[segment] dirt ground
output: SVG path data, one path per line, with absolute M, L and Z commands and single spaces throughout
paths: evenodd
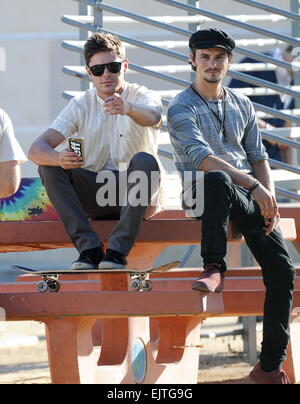
M 47 351 L 43 325 L 35 322 L 27 322 L 19 323 L 0 323 L 0 384 L 50 384 L 51 382 L 48 364 Z M 252 368 L 247 359 L 243 353 L 243 344 L 241 335 L 232 336 L 221 337 L 201 338 L 201 352 L 199 360 L 199 383 L 208 384 L 252 384 L 248 376 Z M 236 328 L 236 324 L 237 319 L 210 319 L 203 329 L 202 333 L 217 332 Z M 258 335 L 258 345 L 260 341 L 260 335 Z

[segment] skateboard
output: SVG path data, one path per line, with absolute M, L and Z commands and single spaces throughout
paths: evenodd
M 131 288 L 136 291 L 152 291 L 152 281 L 146 277 L 150 273 L 165 272 L 177 267 L 180 263 L 180 261 L 175 261 L 170 263 L 156 267 L 143 270 L 133 269 L 105 269 L 101 270 L 97 269 L 85 270 L 33 270 L 35 269 L 15 265 L 11 268 L 28 274 L 40 275 L 43 279 L 37 283 L 37 290 L 41 293 L 52 292 L 54 293 L 59 292 L 60 288 L 59 278 L 61 275 L 78 274 L 94 274 L 117 273 L 125 273 L 129 275 L 131 280 Z

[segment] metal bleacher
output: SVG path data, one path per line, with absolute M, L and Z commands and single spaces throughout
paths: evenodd
M 167 10 L 167 15 L 145 16 L 137 12 L 133 1 L 129 2 L 115 1 L 107 3 L 94 0 L 74 0 L 79 2 L 79 15 L 62 17 L 62 21 L 79 29 L 79 41 L 64 41 L 62 45 L 66 49 L 80 53 L 90 32 L 103 31 L 118 35 L 126 44 L 129 57 L 130 67 L 127 81 L 135 81 L 159 92 L 162 97 L 166 109 L 170 99 L 189 84 L 193 76 L 188 62 L 188 38 L 198 27 L 217 26 L 221 25 L 229 31 L 235 29 L 242 33 L 237 39 L 236 58 L 227 75 L 259 87 L 255 88 L 247 87 L 239 90 L 247 95 L 288 94 L 295 98 L 297 107 L 293 110 L 275 110 L 259 104 L 254 104 L 258 117 L 263 119 L 267 117 L 279 117 L 290 123 L 293 127 L 262 131 L 263 138 L 288 146 L 291 151 L 289 164 L 270 160 L 271 167 L 278 169 L 273 171 L 277 194 L 293 200 L 300 201 L 300 171 L 298 162 L 300 145 L 298 141 L 300 136 L 300 83 L 299 74 L 300 64 L 297 59 L 291 64 L 265 55 L 263 51 L 285 44 L 300 48 L 300 17 L 297 8 L 298 0 L 291 0 L 293 10 L 284 10 L 252 0 L 229 0 L 241 13 L 226 16 L 212 12 L 201 7 L 202 1 L 190 0 L 147 0 L 156 12 L 163 6 L 163 11 Z M 247 72 L 255 70 L 273 70 L 283 68 L 294 71 L 295 85 L 288 88 L 247 75 Z M 165 124 L 160 141 L 160 155 L 168 172 L 174 174 L 169 176 L 172 185 L 170 189 L 177 189 L 173 198 L 175 205 L 179 186 L 178 178 L 174 173 L 175 168 L 171 162 L 172 154 Z M 82 79 L 81 90 L 87 89 L 89 78 L 83 66 L 64 66 L 65 74 Z M 253 64 L 243 64 L 237 59 L 242 56 L 248 56 L 260 62 Z M 292 36 L 280 33 L 280 26 L 291 27 Z M 78 94 L 78 91 L 65 91 L 64 98 L 69 99 Z M 244 5 L 254 7 L 256 14 L 244 13 Z M 265 26 L 272 26 L 272 30 L 266 29 Z M 118 4 L 114 7 L 111 3 Z

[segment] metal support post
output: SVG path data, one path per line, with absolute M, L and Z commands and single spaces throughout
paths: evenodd
M 86 5 L 80 4 L 79 5 L 79 15 L 92 15 L 90 14 L 91 10 L 91 7 Z M 81 29 L 79 31 L 79 37 L 80 41 L 85 41 L 87 40 L 89 36 L 89 32 L 85 30 Z M 81 91 L 85 91 L 89 89 L 89 82 L 85 80 L 80 80 L 80 87 Z M 81 52 L 80 59 L 80 65 L 85 65 L 85 60 L 83 55 Z
M 299 22 L 293 21 L 292 22 L 292 35 L 295 39 L 300 37 L 300 26 Z M 296 13 L 299 14 L 300 10 L 300 4 L 299 0 L 290 0 L 291 6 L 291 11 Z M 300 83 L 300 73 L 299 69 L 295 69 L 294 72 L 294 85 L 299 85 Z M 300 153 L 293 149 L 293 153 L 295 155 L 291 157 L 298 162 L 300 161 Z M 300 48 L 295 48 L 294 51 L 296 58 L 297 62 L 300 58 Z M 300 99 L 296 98 L 295 99 L 295 109 L 300 108 Z
M 188 30 L 192 32 L 195 32 L 200 29 L 200 24 L 189 24 L 188 26 Z M 197 0 L 187 0 L 187 4 L 192 6 L 195 7 L 199 8 L 199 1 Z M 191 82 L 194 82 L 196 76 L 194 71 L 191 71 Z M 191 16 L 191 15 L 194 16 L 195 14 L 188 12 L 188 15 Z
M 300 37 L 300 26 L 299 22 L 293 21 L 292 20 L 291 26 L 292 35 L 295 39 Z M 300 4 L 299 0 L 290 0 L 291 6 L 291 11 L 296 13 L 299 14 L 300 8 Z M 300 83 L 300 73 L 299 69 L 294 69 L 294 81 L 295 85 L 299 85 Z M 294 52 L 295 56 L 298 61 L 300 57 L 300 48 L 296 48 L 295 47 Z M 296 103 L 295 108 L 300 108 L 300 99 L 296 99 L 295 101 Z
M 103 26 L 103 10 L 100 9 L 96 7 L 94 7 L 94 24 L 97 28 L 98 31 L 100 31 Z M 98 0 L 96 4 L 97 5 L 103 2 L 102 0 Z
M 256 323 L 256 317 L 250 316 L 252 317 L 243 317 L 244 339 L 243 337 L 244 347 L 244 352 L 248 354 L 248 359 L 250 364 L 254 366 L 257 362 L 257 344 Z

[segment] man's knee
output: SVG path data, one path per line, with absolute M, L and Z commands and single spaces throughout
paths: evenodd
M 274 265 L 272 267 L 268 272 L 264 271 L 264 282 L 266 287 L 284 293 L 288 291 L 293 291 L 296 274 L 295 270 L 293 266 L 287 263 L 282 263 L 279 268 Z
M 42 179 L 44 178 L 55 177 L 57 178 L 58 173 L 62 170 L 60 167 L 56 166 L 39 166 L 38 169 L 39 174 Z
M 152 155 L 148 153 L 144 152 L 140 152 L 136 154 L 135 154 L 131 160 L 131 166 L 132 166 L 134 170 L 149 171 L 159 171 L 159 166 L 157 161 L 155 157 Z
M 65 170 L 58 166 L 39 166 L 38 169 L 39 174 L 43 184 L 46 188 L 48 192 L 49 189 L 47 188 L 51 185 L 55 185 L 59 183 L 61 179 L 65 179 L 67 178 L 71 183 L 71 177 L 69 177 L 69 173 Z

